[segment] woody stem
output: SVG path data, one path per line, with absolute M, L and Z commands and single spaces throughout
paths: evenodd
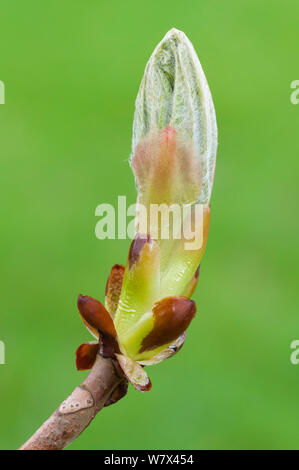
M 108 358 L 104 358 L 98 354 L 95 362 L 90 372 L 81 385 L 75 388 L 71 395 L 65 400 L 20 449 L 21 450 L 60 450 L 64 448 L 77 438 L 81 433 L 90 423 L 96 415 L 103 407 L 117 386 L 124 380 L 124 376 L 115 360 Z

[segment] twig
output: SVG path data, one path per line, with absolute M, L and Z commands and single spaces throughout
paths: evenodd
M 87 427 L 98 412 L 102 409 L 104 405 L 109 403 L 109 398 L 119 385 L 124 381 L 124 377 L 116 361 L 109 358 L 104 358 L 98 354 L 95 362 L 89 374 L 85 379 L 80 386 L 76 387 L 72 393 L 56 410 L 49 418 L 19 450 L 60 450 L 64 448 L 80 435 L 83 430 Z

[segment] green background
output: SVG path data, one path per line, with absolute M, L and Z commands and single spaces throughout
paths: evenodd
M 69 448 L 78 449 L 256 449 L 299 448 L 298 406 L 299 394 L 299 367 L 290 363 L 290 341 L 299 338 L 298 295 L 299 254 L 298 237 L 299 106 L 290 103 L 290 83 L 298 78 L 299 1 L 254 0 L 140 1 L 4 1 L 0 5 L 0 79 L 6 84 L 6 104 L 0 106 L 1 198 L 1 294 L 0 339 L 6 344 L 6 365 L 0 365 L 0 448 L 13 449 L 22 444 L 86 375 L 76 371 L 74 361 L 76 346 L 90 338 L 77 315 L 76 298 L 79 292 L 103 299 L 106 279 L 112 264 L 126 262 L 129 240 L 98 240 L 94 235 L 96 206 L 103 202 L 116 204 L 118 195 L 126 195 L 132 204 L 136 195 L 133 178 L 128 162 L 135 98 L 145 65 L 154 47 L 171 27 L 184 30 L 195 46 L 209 82 L 215 104 L 219 129 L 218 161 L 211 205 L 212 215 L 209 240 L 195 297 L 201 312 L 193 323 L 183 350 L 173 359 L 147 369 L 154 385 L 150 393 L 142 394 L 130 388 L 127 397 L 114 406 L 103 410 L 90 426 Z

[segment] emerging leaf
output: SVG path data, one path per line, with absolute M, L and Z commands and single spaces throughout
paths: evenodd
M 120 346 L 130 357 L 134 357 L 140 346 L 142 339 L 150 330 L 153 324 L 152 311 L 152 307 L 159 295 L 160 281 L 159 275 L 160 255 L 160 250 L 157 242 L 146 235 L 137 234 L 132 243 L 124 276 L 121 295 L 114 321 L 118 336 Z
M 201 193 L 198 200 L 205 205 L 209 201 L 212 189 L 215 168 L 217 145 L 217 127 L 214 107 L 208 84 L 204 73 L 196 53 L 190 41 L 182 31 L 171 29 L 155 49 L 147 64 L 136 101 L 133 130 L 132 155 L 134 156 L 138 145 L 144 137 L 149 135 L 153 132 L 170 127 L 175 130 L 182 140 L 194 152 L 200 161 L 201 169 Z

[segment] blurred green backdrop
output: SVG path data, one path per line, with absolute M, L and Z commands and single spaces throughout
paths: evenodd
M 76 449 L 256 449 L 299 448 L 298 407 L 299 385 L 299 367 L 290 363 L 290 342 L 299 337 L 298 294 L 299 261 L 297 204 L 298 200 L 299 107 L 290 103 L 290 83 L 299 78 L 298 55 L 298 30 L 299 4 L 297 0 L 259 0 L 136 1 L 14 1 L 2 0 L 0 10 L 0 79 L 6 84 L 6 104 L 0 106 L 1 198 L 1 291 L 0 338 L 6 345 L 6 365 L 0 365 L 0 448 L 18 448 L 85 376 L 75 370 L 74 351 L 80 343 L 90 339 L 77 314 L 76 297 L 80 292 L 103 299 L 106 278 L 112 264 L 125 262 L 129 241 L 98 241 L 94 235 L 96 206 L 103 202 L 116 204 L 118 195 L 126 195 L 130 204 L 135 200 L 134 180 L 128 163 L 134 102 L 146 62 L 154 47 L 171 27 L 184 30 L 195 46 L 211 87 L 219 124 L 219 152 L 213 196 L 210 236 L 195 297 L 201 312 L 192 325 L 184 348 L 176 357 L 150 369 L 153 386 L 151 393 L 141 394 L 132 389 L 123 401 L 102 411 L 92 424 L 69 448 Z

